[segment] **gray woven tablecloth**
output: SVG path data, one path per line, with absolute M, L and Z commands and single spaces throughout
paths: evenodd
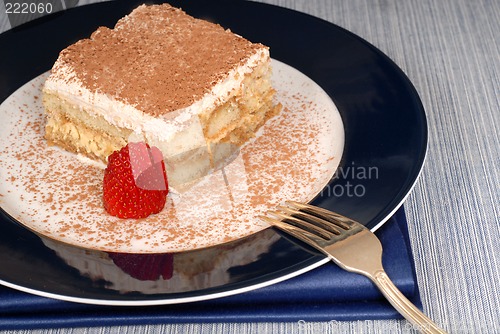
M 500 0 L 422 0 L 418 1 L 374 0 L 267 0 L 261 1 L 304 12 L 337 24 L 364 38 L 384 52 L 398 64 L 414 84 L 423 102 L 429 122 L 429 153 L 421 178 L 405 204 L 408 216 L 410 237 L 415 257 L 417 276 L 424 306 L 424 311 L 451 333 L 500 333 L 500 142 L 499 138 L 500 112 Z M 415 331 L 406 321 L 388 321 L 330 322 L 321 323 L 189 324 L 122 327 L 100 327 L 33 331 L 37 333 L 195 333 L 225 332 L 243 333 L 410 333 Z M 3 3 L 0 1 L 0 32 L 10 29 Z M 80 5 L 95 1 L 78 1 Z

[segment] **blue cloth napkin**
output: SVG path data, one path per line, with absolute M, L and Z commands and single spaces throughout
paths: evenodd
M 227 322 L 264 322 L 333 321 L 379 319 L 394 319 L 400 317 L 370 281 L 365 277 L 344 271 L 331 262 L 294 278 L 260 289 L 232 296 L 199 302 L 174 305 L 143 307 L 111 307 L 73 303 L 32 295 L 5 287 L 0 287 L 0 329 L 22 329 L 101 326 L 170 323 Z M 403 207 L 376 232 L 384 247 L 383 264 L 388 274 L 400 290 L 415 304 L 421 308 L 421 303 L 415 276 L 413 261 L 408 235 L 407 222 Z

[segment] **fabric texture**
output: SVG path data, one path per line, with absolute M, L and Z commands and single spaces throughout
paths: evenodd
M 425 167 L 415 188 L 405 203 L 410 241 L 415 258 L 415 269 L 425 313 L 451 333 L 500 333 L 500 256 L 500 208 L 498 204 L 500 197 L 500 114 L 500 2 L 495 0 L 425 0 L 419 1 L 313 0 L 259 0 L 263 2 L 303 12 L 336 24 L 360 36 L 381 50 L 398 64 L 416 87 L 426 110 L 429 126 L 429 150 Z M 47 329 L 36 333 L 149 333 L 153 332 L 172 333 L 417 333 L 408 322 L 400 320 L 373 320 L 298 322 L 269 322 L 230 323 L 162 324 L 71 329 L 63 331 Z M 0 32 L 9 29 L 10 25 L 0 2 Z M 95 1 L 80 0 L 79 6 Z

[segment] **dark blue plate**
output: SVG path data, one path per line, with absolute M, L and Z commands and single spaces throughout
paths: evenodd
M 244 1 L 179 1 L 169 2 L 194 16 L 216 22 L 249 39 L 270 46 L 272 57 L 296 68 L 311 78 L 327 92 L 339 109 L 345 128 L 345 147 L 339 171 L 313 203 L 353 218 L 374 230 L 389 218 L 402 204 L 417 180 L 425 158 L 427 142 L 427 128 L 425 114 L 417 92 L 402 71 L 384 54 L 364 40 L 333 24 L 301 13 L 273 6 Z M 44 239 L 24 228 L 4 212 L 0 210 L 0 284 L 37 294 L 62 299 L 89 303 L 123 305 L 167 304 L 207 299 L 238 293 L 277 282 L 312 269 L 326 262 L 323 256 L 303 249 L 271 229 L 230 244 L 183 254 L 126 257 L 94 252 L 86 252 L 64 245 L 48 247 Z M 77 8 L 54 14 L 15 28 L 1 35 L 2 60 L 0 64 L 0 103 L 25 83 L 50 69 L 60 50 L 79 39 L 87 37 L 100 25 L 112 27 L 118 19 L 132 11 L 141 2 L 107 2 Z M 162 285 L 152 293 L 140 285 L 118 288 L 113 281 L 129 276 L 144 279 L 144 273 L 165 273 L 174 263 L 175 273 L 184 273 Z M 101 277 L 93 268 L 102 266 L 102 258 L 116 266 L 112 277 Z M 176 260 L 190 256 L 203 264 L 199 271 Z M 232 266 L 224 269 L 216 259 L 222 257 Z M 266 251 L 259 250 L 257 245 L 271 239 Z M 204 284 L 192 284 L 193 275 Z M 208 279 L 216 276 L 222 279 Z

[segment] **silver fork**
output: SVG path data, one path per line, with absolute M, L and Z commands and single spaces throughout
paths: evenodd
M 267 216 L 260 216 L 260 218 L 279 229 L 291 235 L 322 252 L 343 269 L 363 275 L 369 278 L 380 290 L 397 311 L 424 333 L 446 333 L 425 315 L 402 294 L 389 278 L 382 266 L 382 247 L 378 238 L 368 229 L 361 224 L 353 220 L 336 213 L 318 207 L 291 201 L 287 201 L 285 206 L 278 207 L 276 211 L 270 211 Z

